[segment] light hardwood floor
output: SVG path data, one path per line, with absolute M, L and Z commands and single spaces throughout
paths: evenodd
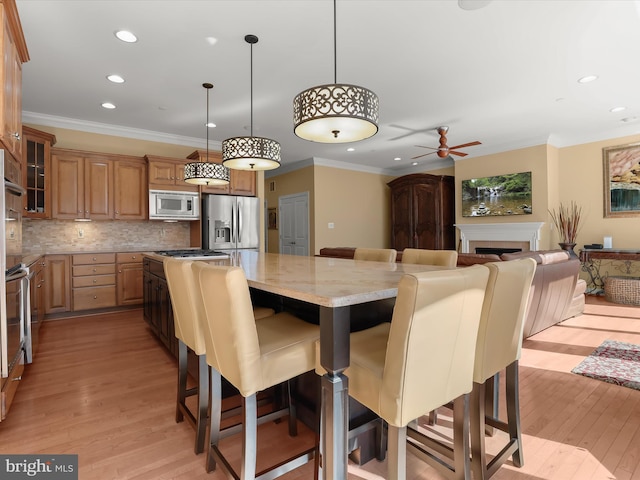
M 204 455 L 193 454 L 193 431 L 188 423 L 174 423 L 176 362 L 151 335 L 143 321 L 141 310 L 122 314 L 46 322 L 41 331 L 41 340 L 35 364 L 27 366 L 24 379 L 7 419 L 0 424 L 0 453 L 79 454 L 79 478 L 83 480 L 130 479 L 224 479 L 222 472 L 204 473 Z M 521 470 L 506 464 L 495 476 L 495 480 L 579 480 L 640 480 L 640 391 L 601 382 L 570 373 L 571 369 L 607 338 L 640 344 L 640 308 L 613 306 L 597 301 L 587 305 L 586 314 L 553 327 L 525 341 L 520 365 L 521 379 L 520 391 L 525 465 Z M 273 460 L 283 451 L 292 448 L 307 448 L 314 436 L 302 426 L 299 438 L 287 439 L 284 423 L 262 426 L 258 439 L 269 446 L 260 455 L 260 462 Z M 348 478 L 368 480 L 384 478 L 387 464 L 374 460 L 361 467 L 350 464 Z M 441 479 L 434 471 L 410 455 L 408 459 L 408 478 L 422 480 Z M 311 463 L 282 478 L 291 479 L 312 479 Z M 225 447 L 238 456 L 237 442 L 228 439 Z M 488 451 L 495 451 L 499 435 L 489 440 Z M 446 422 L 446 410 L 438 418 Z

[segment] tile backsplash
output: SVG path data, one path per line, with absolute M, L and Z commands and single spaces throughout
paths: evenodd
M 189 222 L 181 222 L 171 223 L 156 221 L 108 221 L 78 222 L 71 220 L 49 220 L 23 219 L 23 253 L 60 253 L 84 251 L 129 251 L 133 250 L 146 251 L 188 247 L 190 243 L 190 227 Z

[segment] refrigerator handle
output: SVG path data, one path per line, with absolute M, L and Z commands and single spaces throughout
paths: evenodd
M 234 245 L 235 246 L 237 240 L 236 239 L 237 230 L 236 223 L 236 210 L 235 201 L 233 205 L 232 203 L 231 212 L 231 241 Z
M 237 204 L 238 226 L 237 233 L 238 231 L 238 236 L 237 243 L 239 244 L 242 242 L 241 233 L 243 231 L 242 210 L 242 201 L 238 198 Z

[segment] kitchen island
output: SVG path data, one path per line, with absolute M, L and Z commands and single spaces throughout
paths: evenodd
M 406 273 L 416 273 L 431 270 L 440 270 L 446 267 L 360 261 L 344 259 L 285 255 L 245 251 L 239 251 L 228 259 L 209 262 L 216 264 L 241 266 L 252 289 L 287 300 L 293 300 L 319 306 L 319 315 L 321 354 L 320 362 L 327 372 L 322 379 L 322 425 L 323 479 L 347 480 L 348 392 L 348 379 L 342 374 L 349 364 L 351 317 L 354 309 L 381 301 L 396 298 L 399 279 Z M 157 261 L 162 259 L 151 253 L 147 259 Z

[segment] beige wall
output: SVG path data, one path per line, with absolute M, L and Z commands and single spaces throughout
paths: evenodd
M 319 166 L 315 168 L 315 252 L 319 254 L 319 249 L 325 247 L 356 246 L 379 248 L 390 248 L 390 212 L 389 189 L 386 183 L 392 178 L 383 175 Z M 334 229 L 327 228 L 330 222 L 334 224 Z
M 45 126 L 33 125 L 27 126 L 56 135 L 56 148 L 65 148 L 95 152 L 119 154 L 136 156 L 155 155 L 178 158 L 185 158 L 199 147 L 192 147 L 113 136 Z
M 315 246 L 314 240 L 315 230 L 314 220 L 316 204 L 314 198 L 314 167 L 310 166 L 298 170 L 269 178 L 264 181 L 264 192 L 267 208 L 278 208 L 278 200 L 282 196 L 308 192 L 309 196 L 309 231 L 310 240 L 309 253 L 313 254 Z M 267 251 L 273 253 L 279 253 L 279 231 L 270 229 L 267 232 Z M 269 184 L 273 184 L 275 191 L 270 191 Z
M 585 220 L 584 225 L 578 234 L 578 243 L 576 251 L 585 244 L 603 243 L 603 236 L 613 236 L 613 247 L 623 249 L 640 249 L 640 216 L 624 218 L 604 218 L 604 166 L 602 148 L 640 142 L 640 135 L 577 145 L 560 149 L 559 176 L 561 180 L 558 190 L 559 194 L 559 200 L 566 204 L 574 200 L 582 207 Z

